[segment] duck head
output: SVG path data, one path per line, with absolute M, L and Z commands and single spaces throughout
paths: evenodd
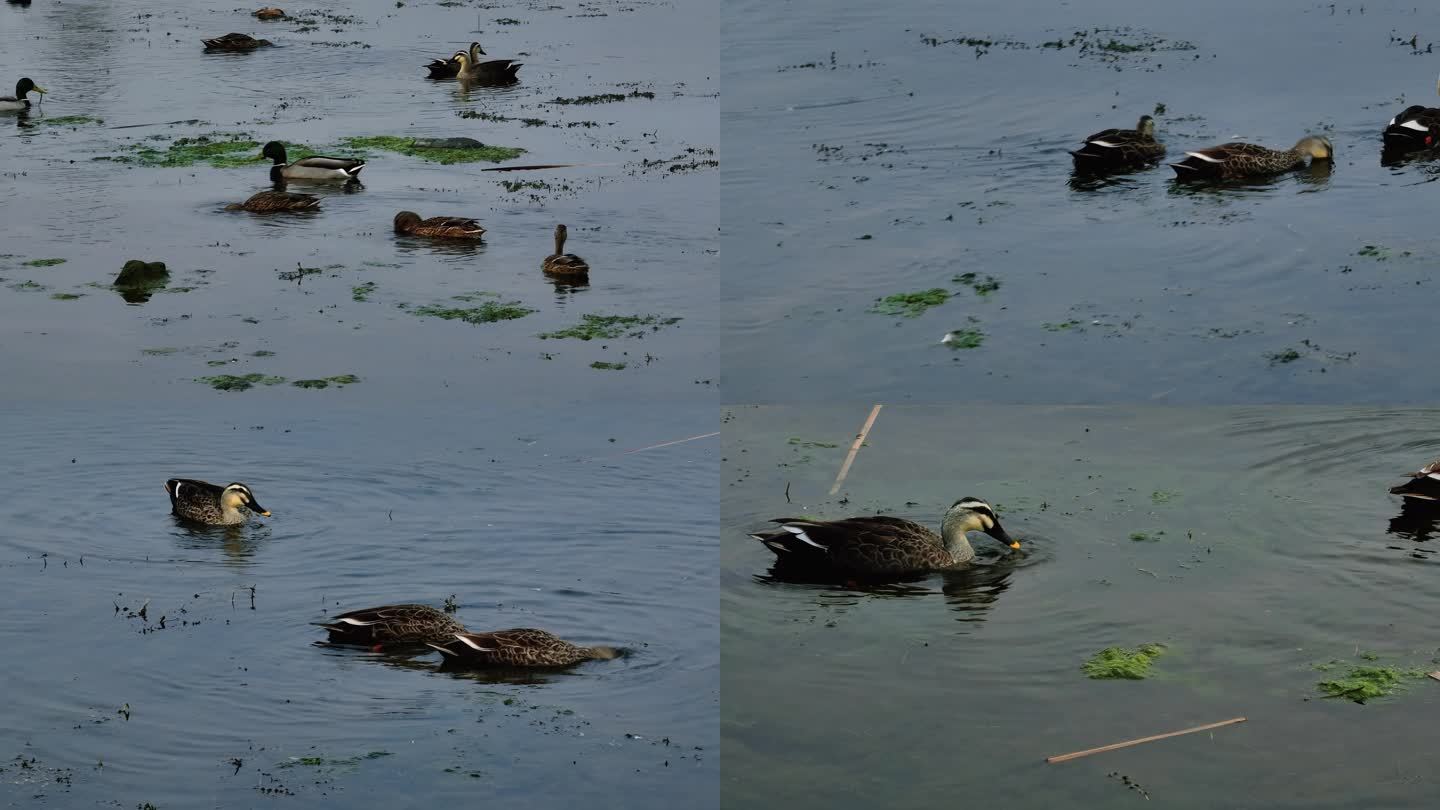
M 244 507 L 257 514 L 267 517 L 271 517 L 271 512 L 259 505 L 247 485 L 240 483 L 231 483 L 223 491 L 221 495 L 222 507 L 228 510 L 240 507 Z
M 410 211 L 403 211 L 396 214 L 393 222 L 394 232 L 401 234 L 406 233 L 421 222 L 419 215 Z
M 1136 130 L 1141 134 L 1148 137 L 1153 138 L 1155 131 L 1155 123 L 1153 117 L 1149 115 L 1142 115 L 1137 123 Z
M 35 84 L 32 79 L 26 77 L 17 81 L 15 99 L 24 100 L 27 93 L 33 91 L 41 95 L 45 95 L 47 91 Z
M 271 159 L 275 165 L 282 165 L 287 163 L 287 153 L 283 144 L 277 141 L 272 141 L 264 145 L 262 149 L 261 157 Z
M 1333 147 L 1328 138 L 1321 136 L 1307 136 L 1296 143 L 1292 151 L 1308 155 L 1314 160 L 1333 161 Z
M 1020 543 L 1009 536 L 999 522 L 993 507 L 981 498 L 967 497 L 956 501 L 947 512 L 942 523 L 942 529 L 946 531 L 956 530 L 964 532 L 973 531 L 980 531 L 1013 549 L 1020 549 Z

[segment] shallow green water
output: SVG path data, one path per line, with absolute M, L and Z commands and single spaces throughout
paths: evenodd
M 951 800 L 1005 807 L 1109 807 L 1143 799 L 1110 773 L 1128 776 L 1166 806 L 1346 807 L 1413 806 L 1427 797 L 1434 742 L 1428 715 L 1440 700 L 1434 681 L 1411 682 L 1403 694 L 1364 705 L 1319 698 L 1315 664 L 1373 654 L 1385 665 L 1435 669 L 1440 650 L 1426 618 L 1439 608 L 1432 545 L 1439 512 L 1406 508 L 1385 490 L 1440 452 L 1435 412 L 1346 408 L 1097 408 L 885 406 L 838 493 L 827 494 L 870 406 L 727 407 L 722 467 L 721 601 L 723 676 L 724 797 L 726 806 L 841 806 L 932 807 Z M 936 525 L 948 504 L 965 495 L 989 499 L 1023 549 L 1016 555 L 975 534 L 981 563 L 961 573 L 929 576 L 902 588 L 871 590 L 776 581 L 769 574 L 773 554 L 745 535 L 778 516 L 837 517 L 881 511 Z M 1146 680 L 1089 680 L 1080 666 L 1100 648 L 1165 643 Z M 1044 757 L 1240 716 L 1250 718 L 1239 726 L 1049 766 Z

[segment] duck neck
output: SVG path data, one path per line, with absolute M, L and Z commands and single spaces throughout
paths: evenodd
M 564 244 L 567 236 L 563 230 L 557 229 L 554 238 L 555 255 L 562 255 L 564 252 Z
M 941 534 L 944 547 L 951 557 L 954 563 L 962 563 L 973 559 L 975 555 L 966 534 L 970 522 L 968 516 L 963 514 L 948 514 L 942 523 Z

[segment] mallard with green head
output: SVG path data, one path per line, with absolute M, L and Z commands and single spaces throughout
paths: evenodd
M 318 208 L 321 200 L 315 195 L 278 191 L 263 191 L 252 196 L 242 203 L 233 203 L 226 206 L 226 210 L 244 210 L 257 213 L 266 213 L 286 211 L 308 211 Z
M 517 628 L 482 633 L 454 632 L 449 640 L 427 645 L 444 654 L 446 664 L 476 667 L 548 668 L 568 667 L 587 660 L 607 660 L 619 657 L 619 650 L 605 646 L 586 647 L 573 644 L 543 630 L 528 628 Z
M 487 230 L 474 219 L 470 218 L 441 216 L 424 219 L 414 212 L 402 211 L 395 216 L 393 223 L 395 234 L 466 240 L 481 240 Z
M 271 141 L 262 148 L 261 158 L 270 158 L 273 162 L 270 172 L 271 180 L 275 182 L 287 180 L 336 181 L 350 182 L 358 180 L 358 175 L 367 163 L 363 159 L 343 158 L 320 156 L 312 156 L 299 159 L 288 164 L 285 145 L 277 141 Z
M 248 35 L 239 33 L 230 33 L 220 37 L 202 40 L 206 50 L 241 51 L 246 51 L 274 44 L 267 40 L 254 38 Z
M 272 513 L 260 506 L 249 487 L 242 483 L 232 483 L 224 487 L 193 479 L 170 479 L 165 482 L 165 489 L 171 500 L 173 514 L 186 520 L 209 525 L 233 525 L 245 523 L 252 512 L 268 518 Z
M 1382 133 L 1383 147 L 1384 151 L 1393 154 L 1424 150 L 1440 146 L 1440 108 L 1412 105 L 1391 119 Z M 1437 80 L 1437 92 L 1440 92 L 1440 80 Z
M 777 564 L 793 569 L 865 577 L 902 577 L 962 567 L 974 559 L 975 553 L 967 538 L 967 531 L 981 531 L 1011 548 L 1021 547 L 1002 527 L 992 506 L 980 498 L 966 497 L 954 502 L 942 519 L 940 535 L 920 523 L 889 516 L 862 516 L 829 521 L 798 518 L 774 519 L 780 530 L 751 534 L 777 555 Z
M 565 224 L 558 224 L 555 229 L 554 235 L 555 253 L 546 257 L 542 264 L 543 271 L 548 274 L 560 276 L 580 276 L 587 275 L 590 269 L 588 263 L 577 255 L 565 253 L 564 247 L 567 236 L 567 230 Z
M 1165 155 L 1166 147 L 1155 139 L 1155 120 L 1149 115 L 1142 115 L 1135 129 L 1108 129 L 1088 136 L 1080 149 L 1071 152 L 1076 170 L 1096 172 L 1143 166 L 1157 161 Z
M 508 60 L 494 60 L 480 61 L 463 52 L 458 52 L 451 58 L 458 63 L 457 79 L 485 84 L 504 85 L 518 82 L 517 73 L 522 64 Z
M 10 112 L 26 110 L 32 106 L 27 94 L 32 91 L 43 96 L 47 91 L 35 84 L 32 79 L 27 77 L 20 79 L 17 83 L 14 96 L 0 96 L 0 112 Z
M 465 627 L 450 615 L 430 606 L 421 604 L 395 604 L 355 610 L 339 614 L 327 621 L 314 623 L 329 631 L 329 641 L 333 643 L 356 644 L 379 648 L 411 645 L 416 646 L 432 643 L 444 644 L 454 638 L 454 634 L 465 632 Z
M 1389 489 L 1390 493 L 1400 495 L 1407 498 L 1422 500 L 1440 500 L 1440 459 L 1426 465 L 1416 472 L 1410 474 L 1410 480 Z
M 1268 176 L 1305 167 L 1310 160 L 1332 162 L 1334 151 L 1331 142 L 1323 136 L 1306 136 L 1288 150 L 1275 150 L 1254 144 L 1239 142 L 1227 143 L 1214 147 L 1186 152 L 1187 158 L 1179 163 L 1170 164 L 1181 180 L 1198 179 L 1225 180 Z

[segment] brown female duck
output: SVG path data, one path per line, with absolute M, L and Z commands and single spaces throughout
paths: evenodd
M 1227 143 L 1214 147 L 1186 152 L 1187 158 L 1179 163 L 1170 164 L 1180 180 L 1199 179 L 1225 180 L 1272 175 L 1304 167 L 1309 160 L 1331 162 L 1334 154 L 1333 146 L 1327 138 L 1320 136 L 1306 136 L 1288 150 L 1275 150 L 1254 144 L 1238 142 Z
M 1440 459 L 1426 465 L 1416 472 L 1410 474 L 1410 479 L 1404 483 L 1390 488 L 1390 493 L 1420 500 L 1440 500 Z
M 1157 161 L 1165 155 L 1166 147 L 1156 140 L 1154 119 L 1148 115 L 1142 115 L 1135 129 L 1108 129 L 1088 136 L 1080 149 L 1071 152 L 1076 170 L 1095 172 L 1142 166 Z
M 233 203 L 226 206 L 226 210 L 244 210 L 259 213 L 267 213 L 283 211 L 307 211 L 319 207 L 320 199 L 314 195 L 277 191 L 263 191 L 252 196 L 242 203 Z
M 243 51 L 253 50 L 257 48 L 270 46 L 274 44 L 267 40 L 254 38 L 248 35 L 239 33 L 230 33 L 220 37 L 202 40 L 206 50 Z
M 165 482 L 165 489 L 171 500 L 173 514 L 186 520 L 211 525 L 235 525 L 245 523 L 251 512 L 269 518 L 272 513 L 259 505 L 249 487 L 241 483 L 232 483 L 224 487 L 193 479 L 170 479 Z
M 402 211 L 395 216 L 393 224 L 396 234 L 434 237 L 452 239 L 481 240 L 486 231 L 475 219 L 470 218 L 441 216 L 424 219 L 414 212 Z
M 465 630 L 464 626 L 445 612 L 423 604 L 395 604 L 355 610 L 339 614 L 328 621 L 314 623 L 329 631 L 329 641 L 333 643 L 358 644 L 370 646 L 387 646 L 420 645 L 446 642 Z
M 564 247 L 567 236 L 567 229 L 563 223 L 556 226 L 554 235 L 555 245 L 555 253 L 546 257 L 543 262 L 542 269 L 547 274 L 563 276 L 576 276 L 587 275 L 590 269 L 588 263 L 577 255 L 565 253 Z
M 588 660 L 607 660 L 617 658 L 620 651 L 610 647 L 582 647 L 566 641 L 544 630 L 528 628 L 516 628 L 482 633 L 456 632 L 447 642 L 428 645 L 444 654 L 446 663 L 480 667 L 507 667 L 548 668 L 567 667 Z

